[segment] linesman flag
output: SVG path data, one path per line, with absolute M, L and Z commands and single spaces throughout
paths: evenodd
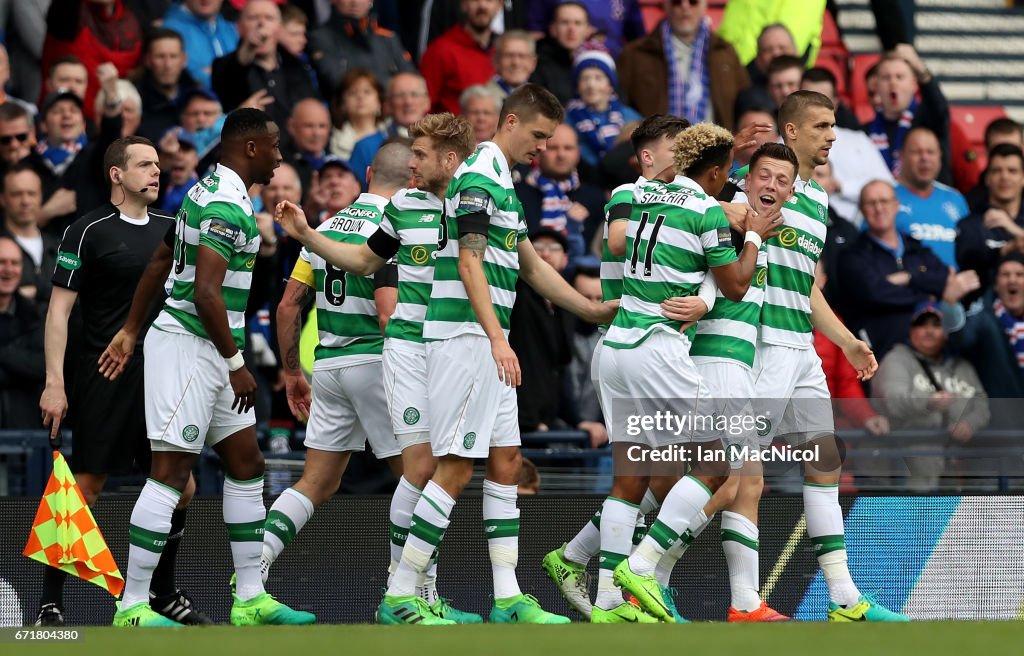
M 55 449 L 53 470 L 40 504 L 23 554 L 32 559 L 57 568 L 96 584 L 117 598 L 124 588 L 124 580 L 80 490 L 63 456 Z

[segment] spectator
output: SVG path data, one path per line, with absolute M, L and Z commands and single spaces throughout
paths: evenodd
M 508 342 L 518 356 L 522 375 L 522 383 L 517 389 L 520 428 L 522 432 L 543 431 L 560 428 L 558 421 L 560 414 L 564 375 L 572 356 L 571 349 L 573 317 L 544 298 L 520 279 L 516 285 L 516 300 L 511 312 Z M 568 243 L 562 233 L 548 228 L 540 228 L 531 231 L 530 239 L 539 255 L 559 273 L 563 273 L 568 265 Z
M 46 374 L 43 352 L 43 321 L 33 301 L 17 292 L 22 273 L 22 257 L 16 242 L 5 236 L 0 236 L 0 429 L 36 429 L 41 425 L 37 399 L 41 393 Z
M 426 80 L 434 112 L 450 112 L 457 115 L 459 109 L 459 97 L 464 89 L 472 85 L 486 83 L 494 74 L 491 22 L 499 9 L 499 0 L 461 0 L 460 5 L 463 16 L 463 22 L 456 24 L 432 42 L 424 53 L 420 65 L 420 70 Z
M 22 106 L 11 103 L 0 104 L 0 169 L 5 170 L 23 160 L 33 168 L 43 181 L 42 193 L 44 202 L 41 214 L 41 223 L 45 224 L 55 217 L 73 213 L 76 208 L 74 192 L 68 189 L 61 188 L 59 178 L 52 173 L 41 156 L 36 151 L 36 134 L 34 125 L 29 114 Z
M 532 461 L 527 458 L 523 458 L 517 488 L 517 495 L 535 495 L 539 494 L 541 485 L 541 479 L 536 466 Z
M 745 64 L 756 58 L 760 43 L 760 39 L 768 25 L 783 24 L 796 44 L 794 53 L 809 63 L 816 60 L 821 43 L 826 0 L 728 0 L 719 28 L 719 35 L 733 45 L 741 62 Z
M 594 31 L 594 37 L 600 40 L 605 48 L 615 57 L 619 55 L 628 41 L 644 36 L 645 28 L 639 0 L 621 0 L 614 2 L 603 0 L 583 0 L 581 3 L 587 12 Z M 542 33 L 548 28 L 558 7 L 564 4 L 564 0 L 541 0 L 530 3 L 529 13 L 527 17 L 527 29 L 533 32 Z
M 628 45 L 624 50 L 619 62 L 619 72 L 622 85 L 623 100 L 644 115 L 667 113 L 685 118 L 692 123 L 712 120 L 730 130 L 734 127 L 734 103 L 739 92 L 750 85 L 749 77 L 729 42 L 712 33 L 706 19 L 706 2 L 699 0 L 695 3 L 665 0 L 666 17 L 652 33 Z
M 519 30 L 509 30 L 497 38 L 495 45 L 494 62 L 496 73 L 487 84 L 502 101 L 512 91 L 528 81 L 537 68 L 538 60 L 536 52 L 536 43 L 529 33 Z
M 119 102 L 121 108 L 122 128 L 119 136 L 124 137 L 135 135 L 140 126 L 142 117 L 142 100 L 136 86 L 124 79 L 119 79 L 115 81 L 116 93 L 111 99 L 107 94 L 102 88 L 96 95 L 95 108 L 96 115 L 101 115 L 108 101 Z
M 1004 255 L 1024 252 L 1024 208 L 1021 203 L 1024 190 L 1024 153 L 1018 146 L 1002 144 L 994 147 L 990 153 L 985 179 L 989 192 L 988 209 L 981 213 L 973 213 L 959 223 L 955 244 L 957 261 L 961 270 L 975 270 L 979 278 L 982 292 L 988 289 L 992 283 L 995 266 Z M 965 302 L 972 302 L 981 296 L 980 292 L 966 298 Z
M 536 46 L 537 58 L 537 66 L 529 81 L 543 86 L 553 93 L 563 105 L 567 105 L 577 92 L 572 81 L 573 58 L 576 50 L 589 38 L 593 30 L 587 8 L 581 2 L 563 2 L 554 8 L 548 31 L 548 35 L 538 41 Z
M 391 137 L 408 137 L 408 128 L 414 123 L 428 113 L 430 102 L 425 81 L 421 76 L 415 73 L 401 73 L 394 76 L 389 83 L 386 98 L 390 116 L 383 129 L 356 142 L 349 164 L 365 190 L 365 172 L 380 146 Z
M 942 159 L 939 141 L 933 132 L 925 127 L 917 127 L 909 131 L 903 143 L 899 181 L 896 190 L 900 205 L 896 220 L 898 231 L 909 234 L 931 250 L 948 266 L 956 268 L 955 244 L 957 224 L 969 213 L 965 199 L 959 191 L 937 181 Z
M 986 155 L 997 145 L 1003 143 L 1013 144 L 1020 148 L 1024 148 L 1024 130 L 1019 123 L 1007 117 L 992 120 L 986 128 L 984 137 Z M 976 186 L 967 193 L 966 199 L 971 212 L 982 213 L 988 208 L 989 193 L 985 181 L 986 171 L 982 171 Z
M 68 208 L 97 206 L 109 196 L 104 178 L 102 160 L 107 147 L 120 136 L 122 131 L 121 100 L 118 95 L 117 70 L 112 64 L 101 64 L 97 73 L 109 101 L 104 107 L 99 135 L 91 141 L 86 137 L 86 124 L 81 97 L 69 92 L 50 94 L 41 107 L 43 138 L 35 148 L 45 172 L 42 176 L 45 190 L 49 181 L 53 188 L 62 187 L 74 192 L 74 201 L 64 205 Z M 49 219 L 43 227 L 54 236 L 60 235 L 75 217 L 70 213 Z
M 491 140 L 496 132 L 502 104 L 501 99 L 491 85 L 475 85 L 466 89 L 462 94 L 460 101 L 461 112 L 469 121 L 473 128 L 476 144 Z
M 791 55 L 780 55 L 771 61 L 766 72 L 766 84 L 769 95 L 776 107 L 780 107 L 786 98 L 801 87 L 801 81 L 805 71 L 803 61 L 798 57 Z
M 202 163 L 215 158 L 219 144 L 221 128 L 226 118 L 218 97 L 211 91 L 197 87 L 189 92 L 184 99 L 180 119 L 181 128 L 189 133 L 196 146 L 200 163 L 197 173 L 204 173 L 207 167 Z
M 303 187 L 309 187 L 312 173 L 319 170 L 328 154 L 327 148 L 331 126 L 329 112 L 319 100 L 311 98 L 299 101 L 285 127 L 289 137 L 287 145 L 283 150 L 285 161 L 289 161 L 298 173 Z
M 307 32 L 308 26 L 308 17 L 302 10 L 292 4 L 284 4 L 281 8 L 281 29 L 278 37 L 281 46 L 290 54 L 301 62 L 315 91 L 320 95 L 319 82 L 312 66 L 310 58 L 306 50 L 308 42 Z
M 188 72 L 196 83 L 203 87 L 210 88 L 214 60 L 236 50 L 239 44 L 239 33 L 233 24 L 220 15 L 223 0 L 184 0 L 171 6 L 164 18 L 162 27 L 176 32 L 184 39 Z
M 39 175 L 27 164 L 19 164 L 8 169 L 3 178 L 3 188 L 0 201 L 4 211 L 3 234 L 15 240 L 22 253 L 20 293 L 36 303 L 41 312 L 45 313 L 51 295 L 52 285 L 50 281 L 56 262 L 59 244 L 59 238 L 40 231 L 40 219 L 42 204 L 42 184 Z
M 334 93 L 332 108 L 334 123 L 329 142 L 329 148 L 331 153 L 346 160 L 350 159 L 355 144 L 361 139 L 384 129 L 383 115 L 383 89 L 374 74 L 366 69 L 353 68 L 348 70 Z
M 571 344 L 572 357 L 567 374 L 567 381 L 569 402 L 575 407 L 578 421 L 578 427 L 590 434 L 592 447 L 599 447 L 607 442 L 607 432 L 591 374 L 591 363 L 602 334 L 595 325 L 577 319 Z M 577 292 L 594 302 L 599 302 L 603 300 L 600 275 L 600 262 L 595 256 L 586 256 L 578 260 L 573 279 L 573 285 Z
M 60 90 L 66 90 L 72 92 L 84 101 L 88 86 L 88 70 L 81 60 L 74 56 L 68 55 L 54 59 L 49 68 L 45 88 L 47 94 L 53 93 Z
M 847 130 L 861 131 L 861 125 L 854 111 L 842 101 L 837 92 L 837 81 L 835 75 L 828 68 L 814 67 L 804 71 L 800 86 L 801 89 L 815 91 L 827 96 L 832 100 L 835 108 L 836 122 L 837 126 Z
M 918 305 L 912 316 L 909 332 L 910 345 L 898 344 L 883 358 L 872 386 L 894 428 L 932 429 L 945 434 L 922 446 L 926 449 L 943 448 L 950 439 L 961 445 L 969 443 L 976 432 L 988 425 L 990 414 L 987 395 L 974 368 L 966 359 L 946 355 L 947 335 L 943 326 L 943 314 L 938 304 L 930 301 Z M 936 488 L 945 465 L 943 456 L 918 456 L 907 459 L 911 474 L 906 483 L 911 492 L 927 492 Z
M 307 48 L 320 81 L 320 89 L 335 89 L 349 68 L 365 68 L 371 70 L 382 85 L 386 85 L 396 73 L 415 71 L 410 57 L 393 32 L 380 28 L 369 15 L 372 0 L 331 0 L 332 7 L 329 19 L 310 34 Z
M 768 71 L 770 63 L 780 55 L 798 56 L 796 46 L 791 33 L 785 25 L 780 23 L 774 23 L 763 28 L 757 39 L 757 48 L 755 56 L 746 67 L 751 81 L 751 86 L 766 92 L 768 91 Z
M 286 200 L 300 206 L 302 205 L 303 189 L 297 173 L 293 167 L 284 161 L 275 171 L 269 184 L 264 186 L 260 196 L 265 211 L 257 215 L 258 223 L 266 223 L 269 218 L 269 225 L 273 231 L 273 238 L 269 240 L 275 248 L 277 261 L 274 267 L 275 275 L 271 278 L 275 289 L 269 291 L 272 299 L 279 299 L 285 282 L 290 276 L 302 248 L 301 243 L 288 237 L 286 233 L 278 230 L 272 216 L 273 209 L 282 201 Z
M 968 312 L 962 329 L 951 334 L 952 347 L 975 366 L 985 390 L 990 398 L 1024 398 L 1024 360 L 1020 355 L 1024 343 L 1021 339 L 1024 322 L 1024 254 L 1013 252 L 1002 258 L 996 268 L 994 289 L 985 294 L 976 311 Z M 1003 425 L 1014 428 L 1019 427 L 1019 418 L 998 413 L 993 419 Z
M 581 159 L 591 167 L 596 168 L 605 154 L 619 142 L 621 133 L 626 123 L 639 121 L 643 118 L 637 111 L 623 104 L 616 94 L 618 83 L 614 62 L 607 53 L 599 50 L 580 50 L 574 61 L 573 78 L 578 94 L 567 106 L 566 121 L 576 130 L 580 142 L 579 147 Z
M 181 104 L 185 94 L 198 85 L 188 71 L 184 40 L 176 31 L 158 27 L 152 33 L 146 47 L 143 62 L 145 70 L 137 87 L 142 101 L 142 121 L 137 134 L 154 142 L 158 141 L 167 130 L 178 124 Z
M 838 213 L 831 199 L 839 194 L 839 183 L 834 176 L 831 162 L 827 162 L 815 168 L 812 178 L 829 196 L 826 239 L 820 259 L 824 267 L 822 274 L 824 281 L 822 290 L 826 299 L 837 312 L 842 313 L 844 304 L 839 284 L 839 260 L 843 251 L 857 242 L 860 232 L 852 223 Z
M 47 35 L 44 45 L 42 63 L 44 69 L 48 69 L 51 62 L 64 55 L 74 55 L 85 65 L 90 74 L 90 82 L 83 97 L 85 113 L 90 120 L 100 116 L 93 111 L 95 96 L 102 81 L 98 76 L 100 64 L 113 63 L 119 77 L 126 78 L 140 61 L 142 50 L 142 31 L 134 15 L 124 5 L 123 0 L 52 0 L 47 15 Z
M 250 0 L 242 11 L 239 23 L 240 42 L 237 50 L 213 61 L 212 87 L 221 100 L 224 110 L 229 112 L 240 106 L 254 104 L 263 108 L 278 125 L 285 125 L 297 102 L 305 98 L 315 97 L 316 93 L 301 61 L 296 58 L 279 45 L 277 37 L 280 30 L 280 9 L 270 0 Z
M 13 96 L 7 93 L 7 89 L 11 74 L 10 61 L 6 48 L 0 43 L 0 103 L 8 102 L 20 105 L 33 117 L 38 113 L 37 107 L 33 104 L 27 101 Z
M 581 181 L 577 168 L 580 161 L 580 152 L 576 133 L 566 124 L 560 124 L 548 141 L 547 147 L 538 157 L 538 166 L 530 171 L 521 182 L 515 185 L 516 193 L 522 204 L 528 230 L 544 229 L 557 231 L 566 242 L 568 263 L 583 255 L 602 223 L 605 195 L 602 189 Z
M 886 417 L 878 414 L 866 398 L 864 390 L 856 371 L 846 358 L 841 348 L 828 339 L 820 330 L 814 329 L 814 348 L 821 360 L 830 396 L 834 402 L 836 428 L 863 428 L 873 435 L 884 435 L 890 432 L 890 424 Z M 824 292 L 829 282 L 824 259 L 819 259 L 816 266 L 815 277 L 815 285 Z
M 126 7 L 129 8 L 136 17 L 140 25 L 145 31 L 161 24 L 164 16 L 167 12 L 171 5 L 171 0 L 125 0 Z
M 194 139 L 191 134 L 185 131 L 177 131 L 176 138 L 177 147 L 171 152 L 167 152 L 161 147 L 162 165 L 164 157 L 169 159 L 170 165 L 162 169 L 162 173 L 166 170 L 166 175 L 161 175 L 161 186 L 162 198 L 157 206 L 168 214 L 175 215 L 180 208 L 186 194 L 199 179 L 197 170 L 199 163 L 199 158 Z
M 917 303 L 943 297 L 951 275 L 948 267 L 928 249 L 908 235 L 899 233 L 894 225 L 898 204 L 893 186 L 885 181 L 874 181 L 865 185 L 861 193 L 861 207 L 867 227 L 856 243 L 841 254 L 839 263 L 841 288 L 846 301 L 847 321 L 853 333 L 864 331 L 877 358 L 881 358 L 896 344 L 906 341 L 911 315 Z M 950 295 L 949 302 L 960 300 Z
M 312 176 L 303 208 L 311 225 L 316 226 L 353 203 L 360 193 L 360 185 L 354 173 L 344 161 L 334 156 L 328 156 L 324 160 L 319 172 Z
M 779 136 L 775 122 L 774 109 L 766 103 L 752 105 L 738 109 L 737 116 L 736 135 L 756 124 L 772 125 L 772 130 L 756 133 L 754 139 L 757 143 L 758 147 L 764 143 L 778 142 Z M 755 149 L 740 149 L 734 152 L 735 159 L 733 165 L 733 171 L 749 164 L 750 158 Z
M 879 104 L 874 120 L 862 126 L 877 147 L 891 172 L 898 177 L 900 164 L 899 156 L 905 138 L 911 127 L 924 126 L 930 128 L 938 137 L 943 154 L 942 168 L 938 179 L 944 183 L 951 183 L 949 124 L 950 120 L 948 104 L 937 81 L 927 68 L 913 47 L 906 44 L 900 44 L 880 61 L 877 67 Z M 919 92 L 921 99 L 919 103 L 916 96 Z

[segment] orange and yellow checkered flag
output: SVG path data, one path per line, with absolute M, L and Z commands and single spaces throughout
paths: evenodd
M 23 553 L 27 557 L 57 568 L 100 586 L 116 597 L 124 589 L 124 580 L 103 537 L 65 460 L 59 451 L 54 451 L 53 471 L 46 487 Z

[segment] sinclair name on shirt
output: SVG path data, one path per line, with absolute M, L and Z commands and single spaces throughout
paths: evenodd
M 668 193 L 650 192 L 645 191 L 640 195 L 640 204 L 651 204 L 655 203 L 681 205 L 688 199 L 694 196 L 695 192 L 687 188 L 682 188 Z

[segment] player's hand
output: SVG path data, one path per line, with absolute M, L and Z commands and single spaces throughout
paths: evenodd
M 98 360 L 99 372 L 108 380 L 113 381 L 121 374 L 133 355 L 136 343 L 136 336 L 122 329 L 117 332 L 103 352 Z
M 955 441 L 962 444 L 968 443 L 973 437 L 974 430 L 968 422 L 961 420 L 953 424 L 949 429 L 950 437 Z
M 305 215 L 299 207 L 289 201 L 282 201 L 276 206 L 274 215 L 275 221 L 280 224 L 287 234 L 291 237 L 301 240 L 304 235 L 310 231 Z
M 296 372 L 284 372 L 284 377 L 287 401 L 289 408 L 294 416 L 300 421 L 306 421 L 309 416 L 311 401 L 311 388 L 303 373 L 300 371 Z
M 728 202 L 722 202 L 720 204 L 726 216 L 731 228 L 742 233 L 747 230 L 747 218 L 753 211 L 746 203 Z
M 255 380 L 247 368 L 244 366 L 229 374 L 229 378 L 235 397 L 231 407 L 232 411 L 237 408 L 238 415 L 249 411 L 255 404 L 257 385 Z
M 620 305 L 620 300 L 611 300 L 613 301 L 591 303 L 591 308 L 584 319 L 595 324 L 609 324 L 614 320 Z
M 738 159 L 737 155 L 744 153 L 751 153 L 757 149 L 760 144 L 758 137 L 769 135 L 775 130 L 774 124 L 765 122 L 760 122 L 751 124 L 739 131 L 734 136 L 733 158 Z
M 510 387 L 518 387 L 521 383 L 521 372 L 517 356 L 505 338 L 501 339 L 492 341 L 491 348 L 493 357 L 497 367 L 499 380 Z
M 864 427 L 871 435 L 878 436 L 887 435 L 890 431 L 890 424 L 888 418 L 882 415 L 876 415 L 865 420 Z
M 760 235 L 763 241 L 766 241 L 778 234 L 783 224 L 783 220 L 780 209 L 771 210 L 771 212 L 760 214 L 750 209 L 747 213 L 745 224 L 746 223 L 746 231 L 753 231 Z
M 677 321 L 681 321 L 685 323 L 698 321 L 709 311 L 705 302 L 697 296 L 690 296 L 686 297 L 670 297 L 661 303 L 662 314 L 667 318 Z
M 50 428 L 49 438 L 52 444 L 56 442 L 61 423 L 66 415 L 68 407 L 65 391 L 62 385 L 46 385 L 40 400 L 40 406 L 43 426 Z
M 870 380 L 877 370 L 878 366 L 877 361 L 870 347 L 860 339 L 855 339 L 843 348 L 844 356 L 857 372 L 858 380 L 863 381 Z

